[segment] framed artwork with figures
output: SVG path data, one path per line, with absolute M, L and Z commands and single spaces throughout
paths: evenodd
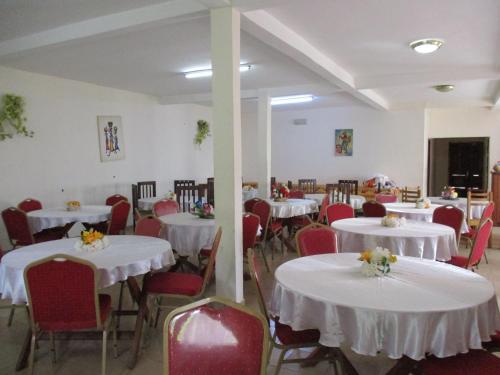
M 123 131 L 121 119 L 121 116 L 98 116 L 97 119 L 99 136 L 100 158 L 101 162 L 121 160 L 125 158 Z
M 335 156 L 353 156 L 353 129 L 335 129 L 334 141 L 335 149 Z

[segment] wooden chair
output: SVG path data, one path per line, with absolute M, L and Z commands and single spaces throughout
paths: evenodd
M 298 182 L 298 189 L 305 192 L 306 193 L 314 193 L 316 192 L 316 188 L 317 180 L 315 179 L 299 179 Z
M 138 188 L 136 184 L 132 184 L 131 187 L 132 193 L 131 191 L 132 201 L 133 219 L 133 226 L 135 230 L 136 223 L 143 215 L 143 211 L 142 213 L 140 209 L 139 211 L 138 202 L 139 197 L 138 192 Z
M 349 193 L 351 194 L 358 195 L 358 180 L 339 180 L 338 183 L 339 187 L 341 185 L 347 185 L 349 188 Z
M 214 178 L 212 177 L 207 179 L 207 203 L 208 203 L 214 207 L 215 207 L 214 190 Z
M 402 202 L 407 202 L 414 203 L 419 199 L 421 198 L 421 190 L 419 186 L 415 188 L 410 188 L 405 186 L 402 191 Z
M 485 205 L 485 202 L 492 202 L 492 192 L 474 192 L 469 189 L 467 192 L 467 208 L 466 213 L 467 223 L 470 227 L 474 228 L 479 226 L 481 219 L 479 218 L 473 218 L 472 211 L 472 207 L 479 205 Z
M 149 198 L 156 197 L 156 181 L 143 181 L 137 183 L 138 193 L 138 198 Z
M 179 205 L 181 211 L 184 212 L 189 211 L 190 204 L 195 202 L 195 193 L 197 190 L 195 187 L 195 180 L 174 180 L 174 191 L 177 197 L 177 202 Z
M 336 202 L 343 202 L 347 204 L 350 204 L 351 186 L 350 184 L 343 183 L 339 183 L 337 186 L 337 193 L 335 197 L 334 198 Z

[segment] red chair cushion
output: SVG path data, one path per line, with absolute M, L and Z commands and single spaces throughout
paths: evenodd
M 290 326 L 281 323 L 275 319 L 275 326 L 276 334 L 282 344 L 287 345 L 296 345 L 308 343 L 317 343 L 320 337 L 320 333 L 318 330 L 312 329 L 297 331 L 292 330 Z
M 212 250 L 211 248 L 207 249 L 209 248 L 205 249 L 201 249 L 199 255 L 203 257 L 210 257 L 210 255 Z
M 500 374 L 500 358 L 484 350 L 472 350 L 468 353 L 464 354 L 460 354 L 456 356 L 445 358 L 441 358 L 431 357 L 423 362 L 423 370 L 426 375 L 489 375 Z
M 152 276 L 148 281 L 146 287 L 147 293 L 169 294 L 173 294 L 191 296 L 198 294 L 201 290 L 203 283 L 203 279 L 201 276 L 193 274 L 168 272 L 159 272 L 152 275 Z
M 460 256 L 453 256 L 452 255 L 451 260 L 447 261 L 446 263 L 454 265 L 458 267 L 460 267 L 465 268 L 468 262 L 468 257 Z

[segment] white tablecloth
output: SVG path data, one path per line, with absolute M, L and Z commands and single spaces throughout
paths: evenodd
M 337 234 L 339 252 L 360 252 L 366 249 L 372 249 L 377 246 L 381 246 L 390 250 L 397 255 L 401 255 L 417 257 L 436 260 L 449 260 L 451 256 L 457 254 L 456 236 L 454 230 L 450 227 L 438 224 L 408 220 L 404 226 L 393 228 L 385 227 L 381 225 L 381 218 L 355 218 L 335 221 L 331 225 Z
M 430 197 L 428 198 L 432 203 L 442 205 L 453 205 L 461 209 L 464 213 L 465 218 L 467 214 L 467 198 L 459 198 L 456 200 L 447 200 L 440 197 Z M 489 202 L 485 201 L 483 205 L 481 201 L 481 204 L 475 204 L 471 205 L 471 214 L 473 219 L 480 219 L 482 215 L 483 211 L 485 207 Z
M 183 256 L 196 256 L 202 248 L 211 248 L 216 232 L 217 226 L 214 219 L 202 219 L 190 213 L 180 213 L 161 216 L 159 219 L 166 224 L 166 238 L 171 244 L 173 249 Z
M 318 205 L 315 200 L 305 199 L 289 199 L 283 202 L 276 202 L 268 198 L 268 203 L 270 203 L 272 210 L 272 217 L 279 218 L 289 218 L 303 215 L 319 211 L 318 210 Z
M 64 207 L 44 209 L 32 211 L 27 213 L 31 229 L 35 233 L 47 229 L 65 225 L 71 223 L 79 222 L 90 223 L 97 223 L 109 220 L 111 212 L 111 206 L 101 205 L 83 205 L 79 210 L 73 211 L 69 211 Z
M 243 203 L 248 200 L 255 198 L 258 196 L 258 190 L 256 189 L 252 189 L 250 190 L 242 190 L 242 199 Z
M 280 322 L 290 325 L 294 330 L 317 329 L 321 332 L 320 344 L 331 347 L 338 347 L 344 342 L 358 354 L 376 356 L 378 351 L 383 351 L 391 358 L 400 358 L 404 355 L 416 360 L 424 359 L 426 352 L 441 358 L 474 349 L 481 349 L 481 341 L 489 341 L 489 336 L 500 328 L 500 318 L 494 286 L 483 277 L 473 272 L 443 263 L 408 257 L 399 257 L 388 276 L 379 278 L 364 277 L 360 272 L 361 262 L 357 261 L 358 254 L 326 254 L 298 258 L 283 264 L 275 272 L 276 281 L 271 304 L 271 313 L 280 317 Z
M 0 263 L 0 291 L 2 299 L 11 299 L 14 304 L 26 303 L 27 299 L 23 276 L 24 268 L 30 263 L 57 253 L 63 253 L 84 259 L 95 264 L 100 274 L 99 288 L 104 288 L 124 280 L 128 277 L 144 274 L 151 270 L 156 270 L 176 263 L 169 243 L 165 240 L 151 237 L 123 235 L 124 236 L 109 236 L 110 246 L 100 251 L 90 253 L 74 250 L 74 244 L 78 239 L 76 238 L 45 242 L 20 248 L 10 252 L 3 257 Z
M 309 194 L 305 194 L 305 199 L 314 200 L 319 205 L 317 206 L 321 206 L 324 196 L 325 198 L 326 193 L 307 193 Z
M 366 202 L 366 198 L 364 196 L 358 195 L 350 195 L 350 204 L 355 210 L 362 209 L 362 205 Z M 343 202 L 346 203 L 346 198 L 344 195 Z
M 158 201 L 165 198 L 159 197 L 152 197 L 148 198 L 142 198 L 138 199 L 138 208 L 141 210 L 147 211 L 151 211 L 153 207 L 154 204 Z

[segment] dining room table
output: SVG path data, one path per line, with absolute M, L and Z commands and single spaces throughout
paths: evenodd
M 444 205 L 452 205 L 457 207 L 461 209 L 464 213 L 464 217 L 467 221 L 467 198 L 459 197 L 455 199 L 449 199 L 441 197 L 428 197 L 429 201 L 433 204 Z M 489 201 L 474 201 L 474 204 L 471 205 L 470 219 L 480 219 L 485 208 Z
M 366 249 L 372 249 L 378 246 L 389 249 L 393 254 L 436 260 L 447 261 L 453 256 L 459 254 L 456 239 L 456 234 L 453 228 L 444 225 L 422 221 L 406 220 L 406 223 L 398 227 L 389 227 L 382 225 L 381 218 L 360 217 L 334 221 L 330 226 L 337 232 L 338 252 L 360 252 Z
M 500 317 L 495 289 L 491 282 L 478 274 L 449 264 L 413 257 L 399 256 L 386 276 L 368 277 L 361 273 L 362 263 L 358 260 L 359 254 L 347 252 L 335 254 L 324 254 L 297 258 L 280 265 L 275 272 L 275 283 L 272 295 L 270 311 L 273 316 L 278 316 L 281 323 L 289 325 L 294 331 L 317 329 L 320 333 L 319 343 L 328 348 L 338 348 L 343 344 L 358 354 L 368 356 L 377 356 L 381 351 L 391 359 L 399 359 L 397 366 L 407 360 L 414 363 L 423 359 L 429 354 L 441 358 L 467 352 L 471 349 L 481 349 L 483 341 L 490 341 L 490 335 L 500 328 Z
M 273 218 L 286 219 L 290 218 L 304 215 L 317 212 L 318 210 L 318 204 L 315 200 L 311 199 L 303 199 L 289 198 L 283 201 L 276 201 L 272 199 L 267 199 L 267 201 L 271 206 L 271 214 Z

